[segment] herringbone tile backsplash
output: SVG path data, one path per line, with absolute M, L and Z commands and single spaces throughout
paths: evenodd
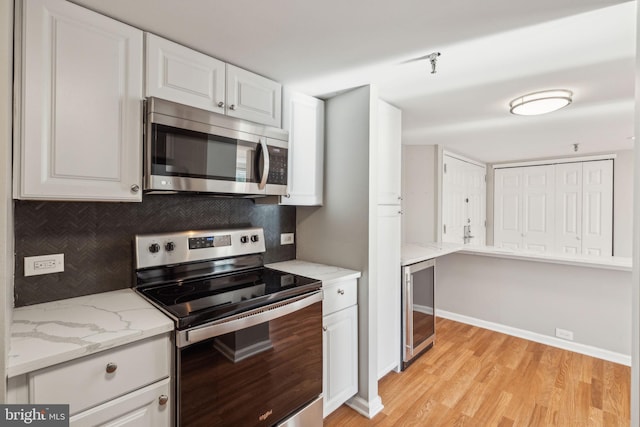
M 295 232 L 295 207 L 256 204 L 250 199 L 219 198 L 200 195 L 144 195 L 142 203 L 45 202 L 33 201 L 15 201 L 15 246 L 16 254 L 15 277 L 15 306 L 21 306 L 130 287 L 133 277 L 132 239 L 134 234 L 249 226 L 264 227 L 267 250 L 264 263 L 283 261 L 295 258 L 295 245 L 280 246 L 280 232 Z M 24 256 L 64 253 L 65 272 L 38 276 L 24 277 Z

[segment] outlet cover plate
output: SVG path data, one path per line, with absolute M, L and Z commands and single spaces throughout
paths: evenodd
M 281 245 L 287 245 L 294 244 L 294 233 L 281 233 Z
M 573 332 L 571 331 L 558 328 L 556 328 L 555 333 L 556 337 L 564 339 L 573 341 Z
M 35 256 L 29 257 L 24 257 L 24 273 L 25 277 L 28 276 L 41 275 L 60 272 L 64 272 L 64 254 L 52 254 L 50 255 Z

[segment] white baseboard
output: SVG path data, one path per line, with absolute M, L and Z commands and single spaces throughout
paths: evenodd
M 384 409 L 380 396 L 376 396 L 373 400 L 369 401 L 364 399 L 358 395 L 357 395 L 347 401 L 346 404 L 357 412 L 366 417 L 372 419 L 376 415 Z
M 587 345 L 569 341 L 497 323 L 487 321 L 447 311 L 436 309 L 436 316 L 483 328 L 555 347 L 563 349 L 624 365 L 631 366 L 631 356 Z
M 389 365 L 382 369 L 378 372 L 378 381 L 391 372 L 398 372 L 400 371 L 399 366 L 400 363 L 398 359 L 398 361 L 390 363 Z
M 429 315 L 433 315 L 433 307 L 430 307 L 422 305 L 414 304 L 413 306 L 413 310 L 421 313 Z

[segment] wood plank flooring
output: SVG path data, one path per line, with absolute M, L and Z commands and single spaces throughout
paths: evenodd
M 438 427 L 443 426 L 499 426 L 559 426 L 564 427 L 603 426 L 607 427 L 630 426 L 630 368 L 625 366 L 445 319 L 438 318 L 436 324 L 436 345 L 416 361 L 403 373 L 390 373 L 379 382 L 379 393 L 386 408 L 370 421 L 344 405 L 326 418 L 324 423 L 325 427 L 394 426 Z

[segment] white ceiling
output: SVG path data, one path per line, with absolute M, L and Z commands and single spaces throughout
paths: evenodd
M 580 143 L 580 154 L 632 149 L 634 98 L 636 1 L 606 0 L 448 0 L 399 0 L 392 2 L 373 2 L 369 0 L 334 0 L 316 1 L 294 0 L 188 0 L 72 0 L 87 7 L 273 79 L 307 93 L 323 97 L 359 85 L 375 83 L 382 98 L 403 109 L 403 144 L 439 144 L 480 161 L 495 162 L 573 154 L 573 144 Z M 536 90 L 564 88 L 574 91 L 574 102 L 563 110 L 539 117 L 512 116 L 507 110 L 510 99 Z M 428 62 L 403 62 L 436 51 L 441 52 L 436 74 L 431 75 Z

